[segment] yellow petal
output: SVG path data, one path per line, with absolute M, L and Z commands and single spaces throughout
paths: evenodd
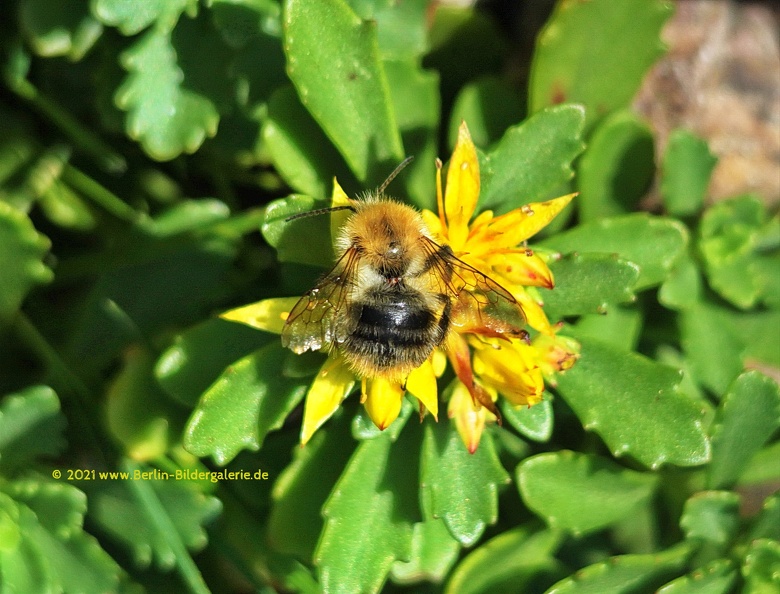
M 563 208 L 578 194 L 574 193 L 544 202 L 528 204 L 493 219 L 489 229 L 496 236 L 490 239 L 496 246 L 506 248 L 516 246 L 533 236 L 543 228 L 564 209 Z
M 409 374 L 406 385 L 406 389 L 421 402 L 430 413 L 438 420 L 438 393 L 435 372 L 431 357 L 419 367 L 415 369 Z
M 461 382 L 457 382 L 452 392 L 448 406 L 448 416 L 452 419 L 461 438 L 470 453 L 474 453 L 478 446 L 488 418 L 496 419 L 485 407 L 475 408 L 470 392 Z
M 432 358 L 432 362 L 434 373 L 436 377 L 441 377 L 446 369 L 447 359 L 445 352 L 441 349 L 436 349 L 433 353 Z
M 319 427 L 336 411 L 341 403 L 352 389 L 355 379 L 353 374 L 340 358 L 329 358 L 322 367 L 312 383 L 307 394 L 305 402 L 303 423 L 301 433 L 301 445 L 305 444 Z
M 540 334 L 532 341 L 532 346 L 536 351 L 537 361 L 543 373 L 548 379 L 548 381 L 553 379 L 555 374 L 566 370 L 572 367 L 579 356 L 580 346 L 576 340 L 565 336 Z
M 433 234 L 434 238 L 437 238 L 447 244 L 446 228 L 442 226 L 442 223 L 437 215 L 430 211 L 423 209 L 421 211 L 421 215 L 429 231 Z
M 334 242 L 338 236 L 339 232 L 347 218 L 352 214 L 346 210 L 332 212 L 330 216 L 330 225 L 331 237 Z M 336 207 L 351 206 L 352 202 L 339 184 L 335 177 L 334 180 L 334 185 L 331 200 L 331 207 Z
M 223 319 L 243 323 L 253 327 L 273 333 L 280 334 L 289 313 L 300 297 L 291 297 L 289 298 L 276 298 L 268 299 L 228 311 L 219 316 Z
M 464 121 L 459 128 L 458 139 L 450 161 L 445 192 L 445 209 L 448 228 L 448 237 L 450 246 L 457 252 L 463 251 L 468 235 L 468 223 L 476 207 L 480 189 L 479 166 L 475 147 L 472 141 L 466 125 Z
M 403 387 L 397 383 L 380 378 L 373 378 L 369 383 L 364 406 L 369 416 L 377 427 L 381 430 L 386 429 L 398 416 L 400 412 L 404 393 Z
M 517 299 L 521 306 L 525 315 L 527 323 L 533 328 L 539 332 L 548 334 L 552 334 L 554 330 L 547 317 L 538 300 L 533 297 L 532 292 L 536 293 L 533 288 L 529 288 L 518 291 L 513 291 L 513 295 Z
M 545 260 L 532 250 L 528 249 L 523 251 L 495 254 L 487 260 L 494 271 L 507 280 L 509 285 L 532 286 L 537 286 L 550 289 L 554 287 L 554 280 L 553 275 Z
M 475 350 L 473 358 L 473 368 L 475 373 L 485 385 L 496 390 L 514 405 L 525 404 L 535 404 L 541 401 L 544 388 L 543 377 L 540 369 L 534 360 L 536 352 L 532 347 L 520 341 L 514 341 L 510 344 L 503 342 L 497 349 L 489 346 Z

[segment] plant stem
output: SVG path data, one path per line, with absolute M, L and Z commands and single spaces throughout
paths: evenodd
M 93 179 L 71 165 L 66 165 L 62 174 L 62 180 L 108 212 L 120 219 L 131 223 L 135 223 L 144 218 L 145 214 L 137 211 Z

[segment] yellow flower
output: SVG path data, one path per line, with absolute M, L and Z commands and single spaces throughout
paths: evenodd
M 476 151 L 464 122 L 447 174 L 446 193 L 442 193 L 441 166 L 438 162 L 437 189 L 438 215 L 424 210 L 422 215 L 436 241 L 450 246 L 457 257 L 501 285 L 520 305 L 529 326 L 538 333 L 536 337 L 510 335 L 485 327 L 477 300 L 461 299 L 453 309 L 450 331 L 443 342 L 420 367 L 413 370 L 403 381 L 379 377 L 356 377 L 337 349 L 333 349 L 312 383 L 306 397 L 301 435 L 302 445 L 333 414 L 359 381 L 361 388 L 361 400 L 367 413 L 377 427 L 383 430 L 395 421 L 400 412 L 405 391 L 418 399 L 421 417 L 427 412 L 438 418 L 437 378 L 442 376 L 448 359 L 457 378 L 448 405 L 448 413 L 470 452 L 476 451 L 486 422 L 501 421 L 495 403 L 499 395 L 515 406 L 529 406 L 542 401 L 545 377 L 550 381 L 555 373 L 569 368 L 576 361 L 578 345 L 572 339 L 556 336 L 556 328 L 548 321 L 534 287 L 553 288 L 554 278 L 546 263 L 550 256 L 530 250 L 524 243 L 554 218 L 573 199 L 573 194 L 545 202 L 529 204 L 501 216 L 486 211 L 473 218 L 479 196 L 480 180 Z M 222 317 L 279 334 L 297 298 L 277 298 L 225 312 Z M 332 207 L 342 207 L 351 203 L 336 181 L 332 197 Z M 344 218 L 342 213 L 332 213 L 331 227 L 334 238 Z

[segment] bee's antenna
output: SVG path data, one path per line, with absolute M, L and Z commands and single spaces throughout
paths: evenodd
M 317 209 L 296 214 L 285 219 L 285 222 L 289 222 L 294 220 L 311 216 L 315 216 L 341 210 L 350 210 L 355 212 L 355 207 L 348 205 L 343 205 L 341 206 L 329 207 Z
M 400 163 L 393 171 L 388 177 L 379 187 L 377 191 L 377 194 L 381 195 L 386 188 L 399 173 L 414 159 L 414 156 L 409 156 Z

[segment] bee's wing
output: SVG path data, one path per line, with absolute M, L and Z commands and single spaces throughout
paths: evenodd
M 298 301 L 290 312 L 282 331 L 282 345 L 299 354 L 311 350 L 317 350 L 342 340 L 348 332 L 346 317 L 336 315 L 347 301 L 348 293 L 351 289 L 356 257 L 354 250 L 349 249 L 342 256 L 331 271 Z
M 525 324 L 525 315 L 519 303 L 509 291 L 487 275 L 461 260 L 455 255 L 449 246 L 438 244 L 429 238 L 423 238 L 431 267 L 431 271 L 438 281 L 443 293 L 450 295 L 464 308 L 473 310 L 479 318 L 486 317 L 492 321 L 486 325 L 504 328 L 503 332 L 516 332 Z

